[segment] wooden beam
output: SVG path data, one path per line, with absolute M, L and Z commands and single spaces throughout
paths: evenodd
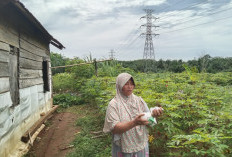
M 51 67 L 51 69 L 60 68 L 69 67 L 76 66 L 89 64 L 93 64 L 95 62 L 93 61 L 94 62 L 82 63 L 70 65 L 62 66 Z M 103 62 L 107 61 L 111 61 L 114 59 L 108 59 L 110 60 L 105 60 L 95 61 L 98 62 Z
M 26 69 L 21 68 L 20 71 L 19 75 L 20 79 L 27 79 L 38 78 L 42 78 L 43 76 L 42 70 L 38 70 Z
M 20 77 L 19 81 L 19 85 L 20 89 L 33 86 L 36 85 L 43 84 L 43 80 L 42 77 L 40 78 L 32 78 L 28 79 L 30 78 L 26 79 L 21 79 Z
M 9 67 L 7 62 L 3 63 L 4 62 L 0 62 L 0 77 L 9 77 Z
M 27 29 L 26 30 L 24 26 L 24 29 L 19 33 L 21 33 L 20 36 L 20 43 L 23 40 L 30 43 L 31 44 L 42 50 L 45 50 L 46 55 L 47 54 L 51 53 L 49 51 L 49 43 L 48 43 L 42 38 L 40 38 L 40 36 L 30 33 L 31 32 L 27 30 L 32 28 L 30 27 Z
M 0 78 L 0 94 L 3 93 L 10 91 L 9 77 L 4 77 L 6 78 Z
M 10 51 L 10 47 L 9 44 L 7 44 L 3 42 L 0 41 L 0 50 L 3 50 L 9 52 Z
M 19 62 L 20 68 L 28 69 L 41 70 L 42 68 L 42 62 L 39 62 L 28 59 L 23 58 L 19 58 Z
M 26 50 L 22 49 L 20 51 L 20 56 L 21 58 L 25 58 L 36 61 L 42 62 L 43 60 L 44 59 L 40 56 L 34 54 Z
M 47 57 L 50 55 L 45 52 L 48 50 L 42 49 L 34 45 L 29 42 L 24 40 L 20 40 L 20 46 L 21 46 L 20 48 L 25 50 L 36 55 L 43 57 Z
M 5 26 L 4 27 L 1 23 L 0 28 L 0 41 L 4 43 L 8 43 L 6 44 L 14 46 L 18 48 L 19 47 L 19 43 L 18 34 L 19 33 L 15 32 L 14 27 L 13 29 L 11 25 L 7 26 L 9 27 Z M 8 25 L 9 23 L 5 21 L 2 21 L 6 24 L 4 25 Z M 1 22 L 1 17 L 0 19 L 0 24 Z M 7 48 L 8 50 L 8 47 Z
M 45 114 L 47 115 L 42 116 L 29 130 L 25 132 L 21 138 L 21 141 L 25 143 L 27 143 L 29 141 L 30 137 L 31 136 L 35 133 L 38 128 L 50 117 L 50 115 L 60 106 L 56 105 L 47 113 Z
M 0 62 L 7 62 L 8 63 L 9 62 L 9 52 L 4 50 L 1 50 L 1 47 L 0 47 Z M 1 43 L 1 42 L 0 42 Z M 1 45 L 0 46 L 1 46 Z

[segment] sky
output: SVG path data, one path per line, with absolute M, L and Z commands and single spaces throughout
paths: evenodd
M 153 44 L 154 48 L 155 60 L 164 59 L 177 60 L 181 59 L 186 61 L 198 58 L 208 54 L 212 57 L 232 57 L 231 43 L 232 39 L 232 0 L 68 0 L 64 1 L 58 0 L 20 0 L 25 6 L 40 22 L 49 33 L 67 48 L 60 50 L 51 45 L 51 51 L 70 58 L 77 57 L 84 59 L 90 56 L 98 60 L 110 58 L 110 52 L 113 51 L 114 58 L 121 60 L 134 60 L 143 59 L 146 35 L 140 35 L 146 32 L 146 26 L 140 26 L 146 24 L 146 18 L 140 18 L 146 16 L 144 9 L 153 9 L 152 15 L 153 17 L 152 22 L 153 26 L 159 27 L 152 27 L 152 33 L 157 35 L 152 37 Z

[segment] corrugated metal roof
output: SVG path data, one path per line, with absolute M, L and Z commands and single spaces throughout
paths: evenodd
M 18 8 L 27 19 L 38 29 L 42 32 L 44 36 L 48 37 L 49 40 L 51 44 L 60 49 L 66 48 L 60 43 L 60 42 L 51 35 L 48 32 L 42 25 L 33 15 L 24 5 L 23 3 L 22 3 L 18 0 L 3 0 L 4 2 L 2 3 L 8 4 L 6 3 L 11 3 Z

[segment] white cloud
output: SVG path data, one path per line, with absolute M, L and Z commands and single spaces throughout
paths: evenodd
M 198 53 L 204 50 L 208 50 L 213 47 L 219 52 L 229 55 L 229 41 L 231 41 L 231 30 L 232 20 L 228 19 L 224 21 L 212 23 L 187 29 L 182 29 L 184 28 L 207 22 L 230 15 L 232 10 L 212 16 L 206 16 L 207 10 L 212 10 L 216 2 L 198 4 L 195 8 L 177 9 L 185 6 L 174 6 L 177 8 L 172 10 L 172 1 L 160 0 L 72 0 L 65 1 L 55 0 L 40 0 L 36 1 L 26 0 L 21 0 L 29 10 L 53 36 L 59 40 L 67 48 L 61 51 L 51 47 L 52 51 L 61 53 L 68 57 L 78 56 L 83 57 L 88 56 L 91 51 L 93 57 L 100 58 L 109 56 L 108 52 L 113 48 L 116 52 L 116 58 L 123 60 L 141 59 L 143 56 L 143 49 L 145 38 L 138 38 L 139 34 L 145 31 L 145 29 L 139 29 L 140 25 L 146 22 L 138 19 L 146 13 L 141 10 L 148 6 L 154 8 L 160 8 L 154 10 L 162 10 L 167 3 L 170 11 L 164 11 L 159 14 L 156 12 L 160 20 L 156 20 L 154 24 L 164 26 L 154 32 L 161 34 L 159 38 L 153 40 L 157 59 L 160 58 L 180 58 L 191 59 L 197 57 Z M 221 9 L 225 9 L 231 7 L 231 3 L 224 5 L 220 5 L 214 10 Z M 185 5 L 193 5 L 188 3 Z M 175 31 L 168 33 L 164 32 Z M 210 49 L 211 52 L 216 52 Z M 187 22 L 184 21 L 191 20 Z

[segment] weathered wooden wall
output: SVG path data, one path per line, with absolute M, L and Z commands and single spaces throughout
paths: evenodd
M 9 71 L 8 73 L 9 65 L 8 67 L 9 59 L 9 45 L 19 48 L 19 87 L 20 89 L 28 87 L 35 85 L 43 84 L 42 67 L 42 60 L 46 60 L 50 61 L 49 47 L 49 43 L 46 38 L 47 37 L 42 36 L 40 32 L 27 20 L 23 18 L 22 14 L 15 9 L 9 6 L 9 8 L 5 8 L 5 10 L 1 10 L 0 14 L 0 41 L 1 45 L 0 46 L 2 50 L 0 52 L 1 59 L 0 60 L 0 80 L 6 80 L 6 77 L 9 77 Z M 4 87 L 4 91 L 0 89 L 0 92 L 6 92 L 6 87 Z M 6 16 L 3 15 L 8 15 Z
M 24 31 L 23 29 L 20 35 L 20 55 L 19 59 L 20 73 L 20 79 L 19 81 L 20 89 L 22 88 L 29 87 L 34 85 L 43 84 L 43 79 L 42 64 L 43 60 L 51 61 L 50 60 L 49 48 L 40 43 L 35 41 L 39 41 L 38 39 L 36 40 L 36 33 L 35 35 L 30 37 L 30 36 L 23 32 Z
M 9 52 L 10 48 L 8 44 L 1 42 L 0 43 L 0 94 L 3 93 L 4 93 L 10 90 L 9 79 L 9 69 L 8 65 L 9 59 Z
M 6 156 L 14 147 L 15 143 L 19 141 L 21 135 L 35 122 L 40 118 L 39 111 L 47 112 L 51 106 L 52 102 L 51 97 L 51 92 L 44 93 L 43 87 L 44 83 L 43 78 L 43 61 L 47 60 L 50 65 L 49 41 L 46 36 L 37 29 L 13 6 L 0 6 L 0 103 L 0 129 L 1 127 L 0 136 L 1 137 L 0 144 L 0 156 Z M 17 93 L 19 97 L 18 104 L 14 104 L 14 98 L 17 97 Z M 21 132 L 13 133 L 16 128 Z M 49 84 L 51 81 L 51 77 L 49 74 Z M 30 117 L 34 117 L 29 120 L 27 119 Z M 50 69 L 48 73 L 51 73 Z

